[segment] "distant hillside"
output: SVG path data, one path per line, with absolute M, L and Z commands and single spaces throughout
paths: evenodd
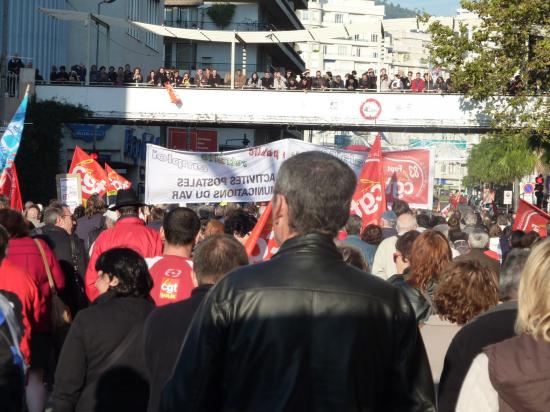
M 375 0 L 375 4 L 380 5 L 382 4 L 385 5 L 385 19 L 390 19 L 412 17 L 416 17 L 416 11 L 411 9 L 405 8 L 399 5 L 394 3 L 387 0 Z

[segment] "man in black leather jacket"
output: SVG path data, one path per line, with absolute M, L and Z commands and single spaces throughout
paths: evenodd
M 435 411 L 434 388 L 424 346 L 416 325 L 414 312 L 402 293 L 382 280 L 345 264 L 332 241 L 338 231 L 346 222 L 356 181 L 353 171 L 339 159 L 321 152 L 306 152 L 292 157 L 281 166 L 274 189 L 272 217 L 275 237 L 282 248 L 270 261 L 235 270 L 222 279 L 208 294 L 195 316 L 182 347 L 173 375 L 163 390 L 161 411 Z

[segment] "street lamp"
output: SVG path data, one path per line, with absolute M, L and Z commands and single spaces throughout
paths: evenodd
M 99 66 L 99 61 L 98 63 L 99 55 L 99 24 L 97 24 L 96 35 L 96 55 L 95 62 L 96 66 Z M 100 15 L 101 5 L 104 4 L 109 4 L 114 2 L 117 0 L 103 0 L 97 4 L 97 14 Z

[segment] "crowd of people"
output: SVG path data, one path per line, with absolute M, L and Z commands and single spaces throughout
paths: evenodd
M 349 214 L 351 198 L 356 188 L 356 175 L 345 163 L 326 153 L 306 152 L 285 160 L 277 176 L 272 203 L 273 236 L 281 248 L 269 261 L 250 265 L 245 246 L 265 206 L 253 204 L 199 205 L 192 207 L 143 205 L 131 189 L 118 191 L 116 203 L 108 207 L 97 194 L 73 211 L 55 199 L 45 208 L 28 201 L 23 212 L 10 209 L 0 200 L 0 329 L 9 344 L 0 343 L 0 411 L 43 412 L 48 403 L 56 411 L 90 411 L 339 410 L 451 411 L 546 410 L 550 372 L 550 243 L 535 232 L 512 231 L 513 215 L 494 215 L 462 205 L 445 218 L 433 212 L 412 210 L 406 202 L 396 199 L 378 224 L 364 226 L 361 217 Z
M 295 73 L 290 70 L 282 71 L 267 71 L 263 73 L 253 72 L 247 77 L 240 68 L 235 70 L 234 87 L 241 89 L 287 90 L 346 90 L 351 91 L 362 90 L 374 92 L 378 91 L 378 82 L 381 91 L 386 92 L 391 91 L 453 93 L 451 78 L 444 80 L 443 76 L 438 76 L 435 80 L 430 73 L 414 73 L 410 70 L 406 75 L 400 71 L 390 78 L 385 68 L 381 68 L 379 76 L 375 74 L 375 70 L 371 68 L 359 75 L 355 70 L 343 76 L 333 75 L 329 70 L 323 75 L 319 70 L 313 74 L 308 70 L 303 73 Z M 128 63 L 123 67 L 91 65 L 89 75 L 84 64 L 80 63 L 67 70 L 65 66 L 52 66 L 50 76 L 50 82 L 69 83 L 84 83 L 88 75 L 91 84 L 120 85 L 135 85 L 162 86 L 168 83 L 175 87 L 229 87 L 231 83 L 231 72 L 221 73 L 216 69 L 208 67 L 198 69 L 193 72 L 164 67 L 144 73 L 139 67 L 132 68 Z

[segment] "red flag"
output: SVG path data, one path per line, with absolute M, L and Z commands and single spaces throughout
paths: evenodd
M 517 213 L 513 226 L 513 230 L 521 230 L 527 233 L 534 230 L 539 236 L 543 237 L 547 236 L 546 224 L 550 223 L 550 215 L 538 208 L 522 199 L 520 199 L 519 207 Z
M 251 263 L 258 263 L 270 259 L 278 251 L 279 247 L 274 238 L 274 234 L 272 228 L 272 204 L 270 201 L 251 233 L 246 243 L 245 248 Z
M 107 175 L 109 182 L 109 193 L 118 191 L 118 190 L 131 188 L 132 183 L 120 175 L 114 170 L 105 162 L 105 171 Z
M 372 223 L 379 224 L 382 215 L 386 209 L 386 194 L 383 170 L 381 144 L 381 139 L 378 134 L 368 156 L 360 173 L 356 189 L 351 202 L 351 214 L 355 214 L 362 218 L 363 228 Z
M 166 82 L 165 84 L 165 88 L 167 91 L 169 95 L 171 102 L 177 105 L 181 105 L 182 103 L 181 99 L 180 98 L 175 92 L 172 85 L 171 86 L 170 82 Z
M 21 211 L 23 210 L 22 197 L 21 197 L 17 173 L 15 163 L 11 163 L 5 168 L 0 177 L 0 193 L 4 195 L 8 198 L 9 203 L 9 207 L 16 210 Z
M 70 168 L 68 173 L 77 173 L 81 178 L 82 194 L 83 204 L 92 194 L 98 194 L 103 197 L 107 192 L 109 179 L 104 169 L 100 166 L 98 162 L 80 148 L 81 147 L 76 146 Z

